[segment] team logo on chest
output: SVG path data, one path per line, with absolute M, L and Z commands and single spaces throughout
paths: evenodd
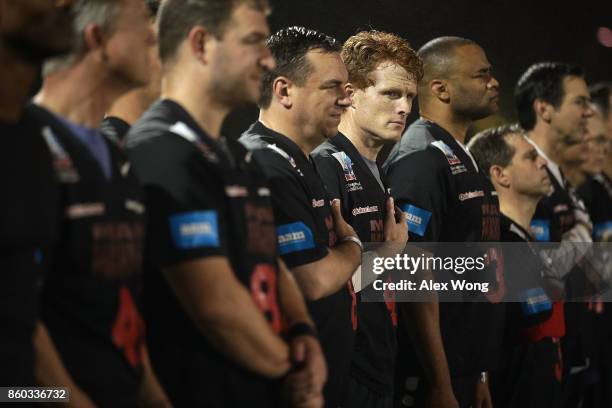
M 353 169 L 353 164 L 351 159 L 344 151 L 331 154 L 340 164 L 342 168 L 344 175 L 345 180 L 347 183 L 346 187 L 348 192 L 364 190 L 361 184 L 358 180 Z
M 451 171 L 452 175 L 454 175 L 462 173 L 467 172 L 467 169 L 449 146 L 442 141 L 439 140 L 431 143 L 434 147 L 438 148 L 444 155 L 450 166 Z

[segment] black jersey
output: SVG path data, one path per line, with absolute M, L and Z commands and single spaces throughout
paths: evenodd
M 25 111 L 20 120 L 14 123 L 0 122 L 0 135 L 2 139 L 4 156 L 0 163 L 0 174 L 3 192 L 0 204 L 0 328 L 0 386 L 34 386 L 32 338 L 39 311 L 40 286 L 48 251 L 57 238 L 57 203 L 59 192 L 53 177 L 50 153 L 42 137 L 42 128 L 46 125 Z
M 313 162 L 309 160 L 295 143 L 288 138 L 267 128 L 261 122 L 256 122 L 241 136 L 240 141 L 253 151 L 253 155 L 262 167 L 271 187 L 279 251 L 284 260 L 290 268 L 314 262 L 323 258 L 328 254 L 328 247 L 332 247 L 336 241 L 328 195 Z M 329 296 L 314 302 L 308 302 L 308 307 L 319 332 L 319 337 L 328 365 L 328 381 L 324 390 L 326 406 L 337 406 L 340 400 L 345 380 L 348 374 L 356 324 L 356 300 L 350 279 L 346 287 Z
M 598 242 L 612 242 L 612 181 L 603 172 L 594 176 L 588 178 L 586 182 L 577 189 L 577 195 L 582 199 L 591 218 L 593 225 L 593 241 Z
M 315 149 L 311 155 L 331 197 L 341 199 L 343 217 L 355 230 L 363 242 L 382 242 L 384 238 L 384 220 L 386 216 L 386 202 L 389 196 L 386 190 L 386 182 L 382 169 L 379 170 L 382 187 L 360 154 L 348 138 L 340 133 Z M 369 296 L 373 299 L 374 290 L 369 287 L 361 290 L 357 295 L 358 300 L 357 307 L 358 329 L 355 336 L 355 346 L 351 366 L 351 375 L 358 381 L 382 395 L 393 395 L 393 378 L 396 349 L 396 337 L 395 330 L 397 319 L 393 292 L 389 293 L 378 302 L 361 302 L 361 297 L 364 291 L 370 291 Z
M 126 136 L 130 129 L 130 124 L 126 122 L 122 119 L 117 117 L 111 116 L 105 117 L 100 126 L 101 132 L 108 138 L 120 146 L 123 146 Z
M 505 243 L 504 252 L 507 292 L 512 294 L 512 301 L 506 304 L 504 347 L 499 368 L 492 373 L 490 387 L 492 398 L 496 407 L 558 407 L 561 393 L 562 364 L 559 337 L 563 335 L 564 328 L 562 304 L 552 301 L 546 291 L 543 271 L 546 267 L 531 244 L 535 239 L 532 234 L 509 218 L 502 214 L 500 219 L 501 239 Z
M 145 189 L 148 212 L 145 265 L 145 319 L 147 323 L 147 339 L 152 361 L 161 382 L 175 406 L 196 406 L 219 407 L 260 405 L 275 406 L 273 400 L 278 393 L 273 392 L 274 382 L 249 371 L 230 360 L 215 349 L 184 310 L 162 273 L 163 268 L 191 260 L 220 255 L 227 258 L 237 278 L 248 290 L 276 333 L 281 334 L 283 320 L 278 303 L 277 283 L 278 279 L 276 240 L 269 190 L 258 167 L 244 147 L 235 141 L 228 140 L 225 146 L 209 137 L 178 103 L 163 99 L 152 106 L 129 132 L 126 145 L 130 159 Z
M 491 185 L 478 171 L 476 165 L 468 154 L 448 132 L 433 122 L 418 120 L 412 124 L 392 151 L 385 165 L 392 194 L 396 202 L 407 214 L 410 240 L 429 242 L 474 242 L 499 241 L 500 236 L 498 203 Z M 472 375 L 492 368 L 498 355 L 502 332 L 503 303 L 469 302 L 459 303 L 440 303 L 440 320 L 441 332 L 451 375 Z M 494 275 L 486 278 L 498 282 L 503 281 L 503 262 L 498 262 L 485 269 Z M 491 252 L 489 259 L 494 259 L 501 256 L 494 246 L 478 244 L 473 246 L 480 254 L 483 247 Z M 409 343 L 408 335 L 400 324 L 398 335 L 401 353 Z M 485 295 L 491 302 L 498 301 L 498 293 L 490 292 Z M 401 358 L 404 362 L 411 358 L 416 362 L 416 356 Z M 400 314 L 404 305 L 398 304 Z
M 52 155 L 54 174 L 60 186 L 60 204 L 61 210 L 60 239 L 54 251 L 51 267 L 43 287 L 42 306 L 43 320 L 67 370 L 78 385 L 100 406 L 131 406 L 136 403 L 142 377 L 141 351 L 144 344 L 144 325 L 140 311 L 141 271 L 144 234 L 144 209 L 141 190 L 127 160 L 112 142 L 105 141 L 111 155 L 112 178 L 107 179 L 96 160 L 87 148 L 58 117 L 38 106 L 31 105 L 27 108 L 33 115 L 50 124 L 42 133 Z

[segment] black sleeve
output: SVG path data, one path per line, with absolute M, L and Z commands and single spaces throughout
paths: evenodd
M 317 261 L 325 257 L 328 253 L 328 238 L 318 226 L 322 220 L 317 224 L 316 215 L 312 207 L 311 199 L 298 177 L 300 177 L 287 160 L 274 151 L 267 149 L 254 151 L 253 156 L 264 172 L 271 189 L 271 199 L 273 207 L 277 234 L 278 252 L 289 268 L 303 265 Z
M 171 134 L 165 134 L 150 141 L 142 143 L 128 150 L 128 154 L 137 176 L 144 187 L 147 212 L 146 238 L 147 254 L 157 267 L 163 267 L 189 260 L 218 255 L 227 256 L 227 228 L 225 220 L 223 187 L 216 169 L 206 161 L 190 143 Z
M 446 169 L 435 151 L 427 149 L 403 157 L 389 167 L 387 177 L 393 198 L 398 206 L 407 213 L 410 240 L 417 241 L 435 242 L 440 240 L 441 225 L 446 209 L 446 193 L 447 195 Z

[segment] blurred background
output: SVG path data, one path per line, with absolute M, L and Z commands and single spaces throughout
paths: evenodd
M 392 32 L 402 36 L 416 49 L 435 37 L 446 35 L 462 36 L 476 41 L 483 47 L 493 67 L 494 75 L 500 83 L 500 110 L 498 114 L 476 123 L 470 133 L 492 125 L 515 120 L 516 116 L 512 97 L 514 85 L 522 73 L 533 63 L 548 60 L 552 60 L 576 63 L 585 69 L 588 83 L 612 79 L 612 0 L 527 1 L 491 0 L 420 0 L 307 0 L 303 1 L 287 0 L 271 0 L 273 10 L 269 20 L 272 33 L 286 26 L 301 25 L 322 31 L 343 41 L 351 35 L 363 29 L 373 29 Z M 258 117 L 257 107 L 249 106 L 240 109 L 229 115 L 224 125 L 224 134 L 230 137 L 237 137 Z M 409 123 L 419 116 L 415 105 Z

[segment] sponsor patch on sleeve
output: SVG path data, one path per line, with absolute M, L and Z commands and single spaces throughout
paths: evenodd
M 550 241 L 550 221 L 543 219 L 533 219 L 531 222 L 531 229 L 536 241 L 545 242 Z
M 431 212 L 412 205 L 405 204 L 402 208 L 403 211 L 407 213 L 407 220 L 408 228 L 409 232 L 411 232 L 421 236 L 424 236 L 425 233 L 432 214 Z
M 542 312 L 548 311 L 552 309 L 552 302 L 541 287 L 529 289 L 521 293 L 521 309 L 525 315 L 533 315 Z
M 219 247 L 220 243 L 219 237 L 218 218 L 217 210 L 207 210 L 205 211 L 197 211 L 177 214 L 171 216 L 169 220 L 172 239 L 176 247 L 180 249 L 191 249 L 203 247 Z
M 593 226 L 593 240 L 601 242 L 612 242 L 612 221 L 605 221 L 603 222 L 595 223 Z
M 295 223 L 285 224 L 277 227 L 277 238 L 279 253 L 282 255 L 290 253 L 297 252 L 308 249 L 314 248 L 315 244 L 312 232 L 310 228 L 302 222 L 293 222 Z

